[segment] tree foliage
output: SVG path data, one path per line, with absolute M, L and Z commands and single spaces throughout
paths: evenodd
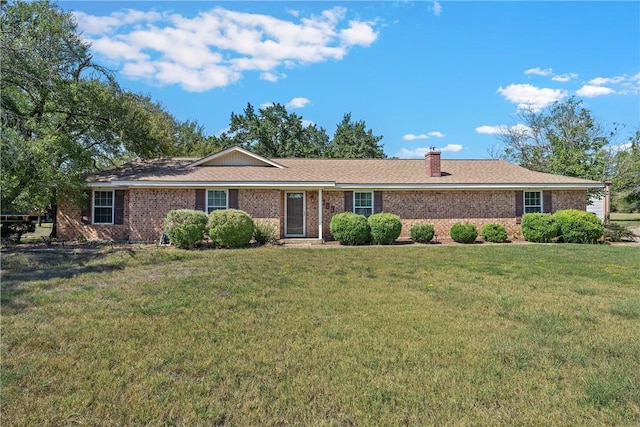
M 611 169 L 610 176 L 612 184 L 613 200 L 617 209 L 627 211 L 640 211 L 640 130 L 637 130 L 629 139 L 627 143 L 618 147 L 613 158 L 613 166 Z
M 336 158 L 386 158 L 383 149 L 379 144 L 383 137 L 374 135 L 371 129 L 367 130 L 365 121 L 352 122 L 351 114 L 347 113 L 343 117 L 342 121 L 338 124 L 332 140 L 327 149 L 325 157 Z
M 526 110 L 518 116 L 525 126 L 511 127 L 500 137 L 505 145 L 503 157 L 508 160 L 532 170 L 562 175 L 595 180 L 604 180 L 609 159 L 607 147 L 615 132 L 606 133 L 601 124 L 593 118 L 590 111 L 582 105 L 582 101 L 571 98 L 564 102 L 557 102 L 547 109 L 542 111 Z
M 54 208 L 57 197 L 80 201 L 83 193 L 84 178 L 87 173 L 101 169 L 110 168 L 132 158 L 170 154 L 181 149 L 178 139 L 181 134 L 181 127 L 164 108 L 147 97 L 122 90 L 110 72 L 94 62 L 87 43 L 80 38 L 72 15 L 47 2 L 2 3 L 0 19 L 2 30 L 0 35 L 1 75 L 2 140 L 1 144 L 2 170 L 2 209 L 21 211 L 50 206 Z
M 371 130 L 367 130 L 365 121 L 351 122 L 351 114 L 345 114 L 342 122 L 338 124 L 333 140 L 330 141 L 325 129 L 314 124 L 305 124 L 302 117 L 294 113 L 289 113 L 283 105 L 275 104 L 256 110 L 249 102 L 241 114 L 232 113 L 228 132 L 223 133 L 214 145 L 222 148 L 237 145 L 263 156 L 271 158 L 301 157 L 312 158 L 384 158 L 385 154 L 379 143 L 381 136 L 375 136 Z

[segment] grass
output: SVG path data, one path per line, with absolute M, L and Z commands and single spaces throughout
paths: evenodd
M 61 253 L 13 251 L 2 253 L 2 425 L 409 425 L 640 425 L 640 286 L 638 282 L 638 248 L 633 246 L 575 245 L 486 245 L 466 247 L 444 246 L 222 250 L 192 251 L 130 247 Z
M 630 226 L 640 226 L 640 213 L 611 213 L 610 218 L 611 222 L 617 223 L 621 225 Z
M 42 243 L 42 237 L 48 238 L 51 232 L 52 227 L 52 223 L 42 223 L 40 226 L 36 225 L 36 230 L 32 233 L 27 233 L 21 236 L 21 243 Z

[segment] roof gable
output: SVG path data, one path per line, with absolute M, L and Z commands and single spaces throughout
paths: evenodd
M 204 158 L 198 160 L 186 166 L 186 168 L 192 168 L 198 166 L 258 166 L 267 167 L 284 168 L 286 167 L 272 160 L 263 157 L 236 146 L 224 150 Z

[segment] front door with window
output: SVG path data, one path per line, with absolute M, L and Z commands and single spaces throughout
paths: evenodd
M 286 204 L 285 208 L 286 212 L 285 225 L 285 237 L 305 237 L 305 222 L 304 218 L 305 202 L 305 192 L 286 192 Z

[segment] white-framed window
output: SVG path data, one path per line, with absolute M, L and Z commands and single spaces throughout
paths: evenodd
M 364 215 L 368 217 L 374 213 L 373 192 L 353 192 L 354 201 L 353 205 L 354 213 Z
M 114 191 L 96 191 L 93 192 L 93 224 L 113 224 L 114 204 Z
M 228 194 L 227 190 L 207 190 L 207 204 L 206 208 L 207 214 L 215 210 L 222 210 L 228 208 Z
M 543 208 L 542 193 L 541 191 L 524 191 L 524 213 L 539 213 L 543 212 Z

